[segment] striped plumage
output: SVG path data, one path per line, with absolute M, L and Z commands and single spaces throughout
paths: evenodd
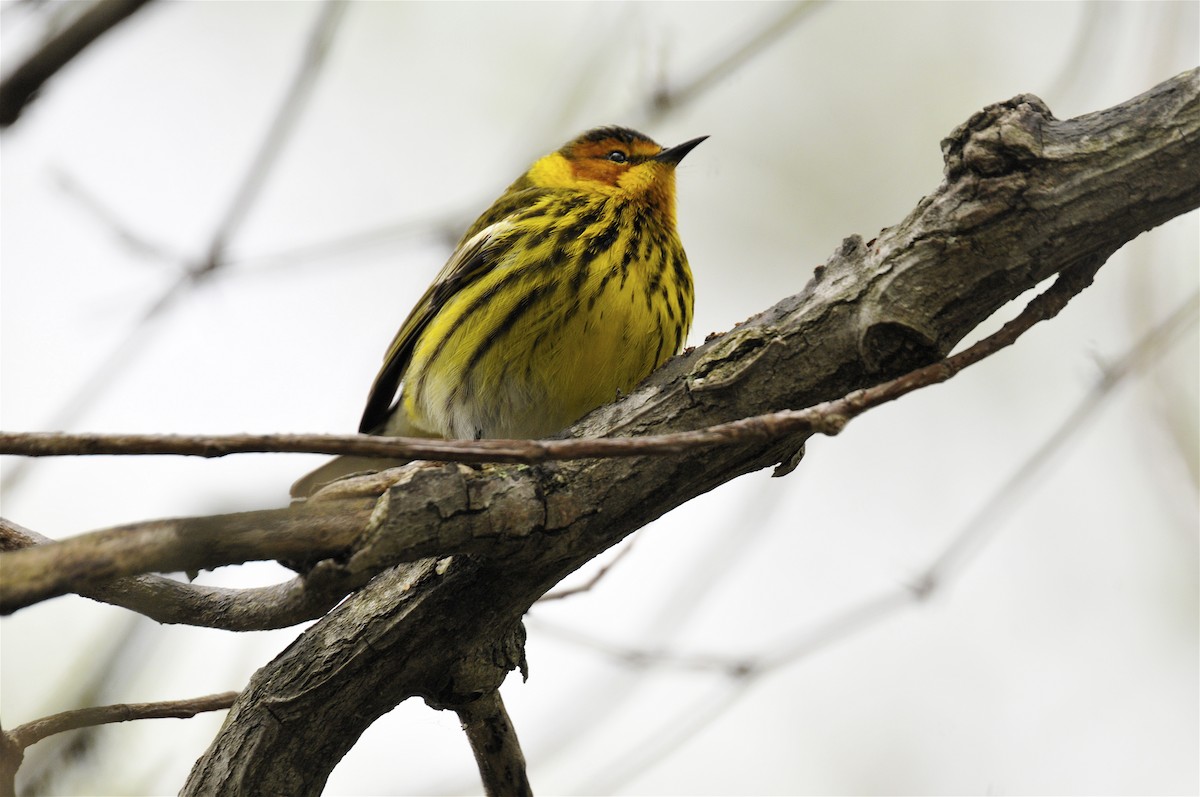
M 455 252 L 403 324 L 372 387 L 359 431 L 378 434 L 468 439 L 544 437 L 561 430 L 591 410 L 627 392 L 681 348 L 692 319 L 693 293 L 691 273 L 675 227 L 675 166 L 702 138 L 665 150 L 640 132 L 609 126 L 589 131 L 533 164 L 465 233 Z M 322 482 L 355 470 L 378 469 L 395 463 L 342 458 L 295 484 L 292 494 L 303 495 Z

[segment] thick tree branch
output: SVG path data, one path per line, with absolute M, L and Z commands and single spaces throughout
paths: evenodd
M 322 616 L 346 595 L 366 583 L 376 572 L 351 572 L 333 559 L 323 559 L 301 575 L 283 583 L 257 588 L 234 589 L 186 584 L 162 576 L 146 575 L 118 579 L 78 589 L 78 594 L 99 601 L 126 608 L 165 624 L 184 624 L 236 631 L 265 630 L 286 627 Z M 55 542 L 47 538 L 0 517 L 0 551 L 15 550 Z
M 498 541 L 495 528 L 470 522 L 464 531 L 456 531 L 452 524 L 436 526 L 433 535 L 414 533 L 415 523 L 379 536 L 377 525 L 365 526 L 372 506 L 360 500 L 357 505 L 341 506 L 362 495 L 380 495 L 380 487 L 404 484 L 406 492 L 424 496 L 419 473 L 413 470 L 332 484 L 311 503 L 290 508 L 213 517 L 152 521 L 84 535 L 61 543 L 1 556 L 8 576 L 0 586 L 0 610 L 8 612 L 43 598 L 81 589 L 93 597 L 112 587 L 103 583 L 117 576 L 159 570 L 207 568 L 254 559 L 296 557 L 298 545 L 312 559 L 354 551 L 348 568 L 325 560 L 326 569 L 318 572 L 341 594 L 387 567 L 434 554 L 493 553 Z M 945 381 L 969 366 L 1010 345 L 1035 324 L 1057 315 L 1070 299 L 1088 285 L 1101 262 L 1080 264 L 1058 278 L 1053 287 L 1034 299 L 1020 315 L 997 331 L 960 353 L 875 386 L 803 410 L 776 412 L 689 432 L 648 437 L 601 440 L 528 441 L 537 459 L 547 452 L 565 458 L 577 448 L 592 452 L 598 443 L 632 446 L 632 450 L 659 454 L 719 444 L 778 441 L 796 433 L 837 434 L 852 417 L 920 388 Z M 0 519 L 0 548 L 25 547 L 5 542 L 6 522 Z M 279 585 L 284 596 L 273 596 L 275 603 L 284 599 L 292 585 Z M 191 541 L 188 547 L 177 544 L 181 534 Z M 163 597 L 164 585 L 159 584 L 154 595 Z M 514 447 L 526 441 L 498 441 Z M 291 606 L 282 616 L 298 616 Z M 518 491 L 513 495 L 521 502 L 526 497 Z M 281 617 L 278 607 L 269 617 Z M 307 512 L 314 512 L 309 529 Z M 324 589 L 327 599 L 337 593 Z M 465 451 L 472 444 L 458 443 Z M 310 600 L 304 606 L 321 605 Z M 232 619 L 227 612 L 217 617 Z
M 318 450 L 339 453 L 413 454 L 427 458 L 535 462 L 603 456 L 638 457 L 535 468 L 412 467 L 334 485 L 304 506 L 212 518 L 190 518 L 137 524 L 1 556 L 0 606 L 8 610 L 69 589 L 139 610 L 165 622 L 195 622 L 229 628 L 253 628 L 313 617 L 395 562 L 464 553 L 484 558 L 419 562 L 384 576 L 313 629 L 337 649 L 317 655 L 301 644 L 304 666 L 333 665 L 339 688 L 352 688 L 360 705 L 355 717 L 329 716 L 338 732 L 318 764 L 308 759 L 290 786 L 316 786 L 374 713 L 416 693 L 443 705 L 465 706 L 488 692 L 448 667 L 472 649 L 498 679 L 521 659 L 510 643 L 522 613 L 547 587 L 650 519 L 723 481 L 771 464 L 793 465 L 804 436 L 835 432 L 863 410 L 947 378 L 1012 342 L 1033 323 L 1056 314 L 1115 249 L 1142 230 L 1199 204 L 1197 74 L 1192 71 L 1116 109 L 1065 122 L 1055 121 L 1036 98 L 1020 97 L 979 113 L 946 140 L 947 181 L 904 222 L 869 244 L 849 238 L 803 292 L 671 364 L 626 401 L 597 411 L 573 430 L 574 435 L 639 434 L 651 429 L 706 428 L 651 437 L 471 443 L 293 436 L 204 438 L 11 435 L 0 442 L 33 453 L 190 453 L 211 456 L 238 450 Z M 211 567 L 252 558 L 288 558 L 317 563 L 302 578 L 261 590 L 209 590 L 151 577 L 111 580 L 146 571 Z M 372 607 L 414 590 L 413 601 L 378 627 L 402 659 L 385 685 L 347 680 L 364 648 L 339 645 L 358 638 L 364 600 Z M 1001 331 L 952 358 L 938 359 L 991 310 L 1058 270 L 1057 282 Z M 219 741 L 212 757 L 193 773 L 193 782 L 234 788 L 281 776 L 273 760 L 228 760 Z M 278 661 L 243 703 L 252 717 L 283 678 Z M 22 530 L 0 524 L 0 547 L 11 549 L 45 542 Z M 450 637 L 433 633 L 448 622 L 461 632 Z M 469 617 L 459 615 L 483 603 L 493 610 Z M 673 456 L 698 448 L 708 447 L 704 458 Z M 327 729 L 296 720 L 310 734 Z M 817 402 L 806 411 L 777 410 Z M 299 749 L 281 738 L 280 751 Z
M 9 521 L 0 522 L 0 569 L 0 608 L 11 611 L 37 597 L 52 597 L 74 589 L 97 599 L 134 607 L 161 622 L 184 622 L 250 630 L 312 619 L 310 611 L 320 604 L 332 605 L 347 592 L 373 576 L 344 573 L 332 563 L 312 571 L 307 580 L 245 592 L 244 601 L 226 602 L 244 591 L 206 591 L 161 579 L 149 581 L 113 581 L 121 577 L 158 571 L 199 570 L 266 558 L 313 563 L 348 551 L 369 521 L 375 504 L 362 498 L 288 509 L 269 509 L 236 514 L 149 521 L 83 535 L 60 543 L 44 544 Z
M 810 406 L 886 380 L 939 359 L 994 310 L 1054 273 L 1081 280 L 1129 239 L 1200 204 L 1200 76 L 1190 71 L 1116 108 L 1067 121 L 1056 120 L 1038 99 L 1025 96 L 989 107 L 960 127 L 944 143 L 946 179 L 907 219 L 868 244 L 849 238 L 802 292 L 674 362 L 624 402 L 599 410 L 574 429 L 576 435 L 638 435 L 650 430 L 693 429 L 787 407 Z M 320 620 L 252 679 L 208 753 L 198 762 L 184 791 L 189 795 L 244 791 L 317 792 L 338 760 L 373 720 L 410 695 L 453 707 L 478 697 L 478 679 L 459 677 L 464 658 L 501 673 L 521 660 L 513 646 L 526 608 L 559 579 L 653 518 L 726 480 L 795 458 L 802 435 L 782 441 L 746 443 L 709 450 L 702 456 L 594 460 L 474 471 L 457 465 L 429 466 L 420 492 L 407 485 L 390 488 L 379 505 L 378 536 L 423 534 L 422 524 L 472 536 L 472 526 L 491 529 L 496 543 L 487 555 L 418 561 L 386 572 Z

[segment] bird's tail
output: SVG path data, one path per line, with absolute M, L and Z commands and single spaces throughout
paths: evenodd
M 354 475 L 377 472 L 405 464 L 411 459 L 390 459 L 360 456 L 342 456 L 333 459 L 297 480 L 291 487 L 290 494 L 293 499 L 305 498 L 331 482 Z

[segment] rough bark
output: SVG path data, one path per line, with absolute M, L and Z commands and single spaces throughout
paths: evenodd
M 480 698 L 456 709 L 470 743 L 488 797 L 527 797 L 533 793 L 525 771 L 525 761 L 517 739 L 515 730 L 504 706 L 498 691 L 492 691 Z
M 1112 109 L 1061 122 L 1036 97 L 1020 96 L 977 113 L 943 142 L 946 180 L 905 219 L 870 242 L 848 237 L 801 292 L 674 361 L 626 400 L 596 412 L 574 429 L 577 435 L 636 434 L 701 427 L 749 415 L 828 400 L 937 360 L 996 309 L 1055 273 L 1093 267 L 1140 233 L 1200 205 L 1200 72 L 1192 70 Z M 452 551 L 458 534 L 492 541 L 469 554 L 409 563 L 385 572 L 322 619 L 255 675 L 232 709 L 218 737 L 194 768 L 183 793 L 319 793 L 334 765 L 373 721 L 407 697 L 420 696 L 435 706 L 462 706 L 490 693 L 521 660 L 521 617 L 533 601 L 567 574 L 652 519 L 726 481 L 763 468 L 794 463 L 804 440 L 799 436 L 672 456 L 474 468 L 451 464 L 418 466 L 380 500 L 375 531 L 380 539 L 438 538 Z

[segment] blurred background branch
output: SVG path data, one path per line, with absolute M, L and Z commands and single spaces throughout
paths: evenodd
M 28 105 L 42 89 L 45 83 L 98 38 L 143 7 L 150 0 L 94 0 L 71 23 L 53 34 L 34 52 L 0 81 L 0 129 L 14 124 Z
M 69 428 L 86 408 L 103 397 L 106 391 L 121 378 L 124 371 L 148 338 L 147 327 L 180 298 L 223 266 L 230 241 L 246 218 L 294 128 L 319 76 L 346 5 L 345 0 L 324 0 L 303 49 L 292 80 L 285 92 L 256 152 L 245 171 L 204 253 L 198 261 L 183 260 L 175 264 L 181 268 L 179 276 L 145 307 L 121 341 L 95 365 L 89 376 L 58 407 L 50 423 L 54 428 Z M 134 234 L 96 198 L 78 188 L 78 180 L 60 177 L 60 181 L 111 227 L 134 251 L 165 254 L 165 250 Z M 27 471 L 27 466 L 19 464 L 8 468 L 0 481 L 0 489 L 11 491 L 16 488 Z M 96 6 L 140 6 L 145 0 L 100 0 Z M 114 24 L 123 17 L 110 14 L 104 17 Z

